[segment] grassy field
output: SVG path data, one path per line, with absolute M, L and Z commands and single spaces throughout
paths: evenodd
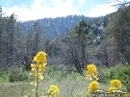
M 76 72 L 70 72 L 66 71 L 67 69 L 67 68 L 61 65 L 62 66 L 53 66 L 47 67 L 46 73 L 45 73 L 43 81 L 40 83 L 40 87 L 39 89 L 45 93 L 47 93 L 50 85 L 58 85 L 60 92 L 57 96 L 58 97 L 87 97 L 88 90 L 88 86 L 90 82 L 86 77 L 87 76 L 82 76 Z M 6 77 L 3 78 L 4 81 L 0 83 L 0 97 L 23 97 L 25 95 L 29 95 L 27 96 L 32 97 L 34 93 L 33 94 L 32 89 L 34 88 L 31 84 L 30 86 L 31 79 L 32 78 L 28 77 L 30 79 L 22 78 L 26 80 L 21 81 L 17 81 L 9 82 L 9 75 L 10 77 L 11 72 L 12 72 L 16 71 L 14 70 L 9 71 L 10 69 L 8 71 L 7 73 L 4 73 Z M 109 77 L 112 71 L 116 70 L 121 67 L 103 68 L 99 67 L 99 74 L 100 78 L 102 78 L 99 83 L 100 89 L 105 90 L 107 90 L 110 86 L 109 82 L 110 78 Z M 18 72 L 21 78 L 23 76 L 25 75 L 21 75 L 20 74 L 22 74 L 20 72 L 21 72 L 26 75 L 25 76 L 30 76 L 28 71 L 21 71 L 23 70 L 16 68 L 18 69 L 16 73 L 17 74 L 18 74 Z M 123 85 L 122 90 L 126 91 L 126 89 Z M 2 79 L 2 76 L 5 76 L 1 74 L 0 79 Z M 106 77 L 103 76 L 106 75 L 108 76 Z M 15 79 L 15 77 L 17 77 L 19 76 L 16 76 L 13 78 Z M 105 77 L 104 78 L 104 81 L 103 79 L 102 77 Z M 11 75 L 11 76 L 15 76 L 14 75 Z M 116 76 L 118 77 L 117 74 Z
M 54 84 L 59 86 L 60 92 L 57 96 L 58 97 L 86 97 L 88 89 L 87 89 L 89 84 L 89 80 L 85 79 L 87 78 L 81 77 L 78 76 L 77 78 L 73 79 L 69 78 L 63 79 L 60 81 L 56 80 L 58 79 L 53 78 L 49 81 L 45 81 L 44 83 L 44 81 L 40 84 L 40 88 L 44 93 L 48 93 L 47 92 L 49 88 L 49 86 Z M 11 83 L 7 82 L 9 83 L 1 83 L 0 86 L 0 97 L 24 97 L 22 96 L 26 94 L 32 96 L 33 94 L 33 92 L 31 91 L 33 88 L 33 86 L 28 82 L 19 82 Z M 101 84 L 100 82 L 100 86 L 101 88 L 106 90 L 108 86 L 108 84 Z

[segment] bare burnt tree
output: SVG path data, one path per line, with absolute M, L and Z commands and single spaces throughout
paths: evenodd
M 78 73 L 79 72 L 82 76 L 83 74 L 83 70 L 80 58 L 80 53 L 81 53 L 78 48 L 79 48 L 78 45 L 74 44 L 76 43 L 70 42 L 72 43 L 68 43 L 69 47 L 68 51 L 69 49 L 69 53 L 70 57 L 69 58 L 71 59 L 72 63 L 75 67 Z
M 104 42 L 106 43 L 101 46 L 100 45 L 100 49 L 97 55 L 98 59 L 102 62 L 102 64 L 108 67 L 110 66 L 109 63 L 108 49 L 108 43 Z
M 68 42 L 69 50 L 68 48 L 70 55 L 70 57 L 75 67 L 80 74 L 83 75 L 83 71 L 88 62 L 87 57 L 87 51 L 86 53 L 87 49 L 87 44 L 88 46 L 87 42 L 89 38 L 88 39 L 89 33 L 87 25 L 87 22 L 83 20 L 81 20 L 78 25 L 75 26 L 72 30 L 71 32 L 70 30 L 70 38 L 69 36 L 70 41 Z
M 42 50 L 42 48 L 40 48 L 40 44 L 44 43 L 41 41 L 43 37 L 42 36 L 42 31 L 40 25 L 36 22 L 34 22 L 33 26 L 31 28 L 29 33 L 27 34 L 29 35 L 26 35 L 25 39 L 24 43 L 25 41 L 24 45 L 25 47 L 25 51 L 24 58 L 25 64 L 24 64 L 26 68 L 26 70 L 30 70 L 30 63 L 31 63 L 33 58 L 36 54 L 38 51 Z

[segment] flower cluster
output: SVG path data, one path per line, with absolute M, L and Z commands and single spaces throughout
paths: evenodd
M 94 91 L 95 91 L 99 89 L 99 86 L 97 81 L 93 81 L 89 84 L 88 88 L 90 92 L 91 95 Z
M 33 62 L 31 65 L 31 70 L 33 71 L 33 75 L 37 78 L 38 78 L 39 82 L 41 80 L 43 80 L 43 76 L 45 69 L 46 63 L 47 65 L 46 58 L 47 54 L 46 53 L 41 51 L 42 52 L 38 52 L 36 56 L 34 57 Z
M 116 91 L 120 89 L 121 89 L 122 83 L 121 85 L 121 81 L 114 79 L 116 80 L 111 80 L 110 84 L 111 82 L 111 86 L 108 90 L 108 92 L 111 92 Z
M 39 63 L 46 63 L 46 58 L 47 54 L 45 52 L 41 51 L 40 52 L 39 51 L 35 57 L 34 56 L 34 61 L 38 62 Z
M 112 80 L 111 83 L 111 85 L 117 89 L 121 89 L 122 83 L 121 85 L 121 81 L 117 80 Z
M 111 86 L 107 91 L 107 92 L 100 90 L 99 88 L 98 81 L 97 83 L 98 77 L 97 79 L 98 73 L 96 67 L 94 64 L 91 64 L 86 67 L 87 69 L 86 73 L 86 77 L 90 79 L 91 81 L 91 82 L 88 87 L 89 92 L 88 96 L 93 97 L 94 96 L 95 97 L 97 94 L 98 97 L 102 96 L 100 97 L 104 97 L 105 95 L 114 97 L 118 95 L 118 97 L 123 97 L 124 94 L 126 94 L 126 92 L 120 91 L 121 87 L 122 86 L 121 81 L 116 79 L 112 80 L 111 80 L 110 84 L 111 82 Z
M 49 97 L 55 97 L 57 93 L 58 94 L 59 93 L 59 89 L 58 86 L 54 85 L 51 85 L 49 91 L 48 90 L 49 94 Z
M 46 58 L 47 54 L 45 52 L 41 51 L 37 53 L 33 60 L 33 64 L 32 62 L 31 67 L 32 73 L 31 73 L 34 77 L 35 75 L 35 80 L 29 84 L 31 84 L 35 86 L 36 87 L 35 90 L 33 89 L 35 91 L 36 95 L 36 97 L 38 97 L 39 92 L 38 94 L 39 91 L 38 90 L 38 86 L 40 81 L 43 80 L 43 75 L 45 71 L 45 67 L 47 63 L 46 60 Z M 43 94 L 42 96 L 40 92 L 41 97 L 43 96 Z
M 90 79 L 92 81 L 89 85 L 88 88 L 89 91 L 89 95 L 92 95 L 93 92 L 99 89 L 99 86 L 97 80 L 99 79 L 97 78 L 98 74 L 96 66 L 94 64 L 90 64 L 85 68 L 87 68 L 86 75 L 86 77 Z
M 35 79 L 34 81 L 29 84 L 32 84 L 36 88 L 31 91 L 35 92 L 36 96 L 34 97 L 55 97 L 57 93 L 58 94 L 59 93 L 59 89 L 58 86 L 54 85 L 51 85 L 49 91 L 48 90 L 49 94 L 49 95 L 44 96 L 44 93 L 43 92 L 39 92 L 38 88 L 39 89 L 38 85 L 39 87 L 39 83 L 42 79 L 43 81 L 43 75 L 45 71 L 45 67 L 47 63 L 46 60 L 46 56 L 48 55 L 44 52 L 41 51 L 37 53 L 33 60 L 33 63 L 31 65 L 31 71 L 32 71 L 31 75 L 35 76 L 36 81 Z M 26 95 L 24 95 L 24 97 L 29 97 Z
M 96 66 L 93 64 L 91 64 L 86 67 L 87 68 L 86 77 L 90 79 L 91 80 L 95 80 L 93 79 L 98 80 L 97 76 L 98 74 Z

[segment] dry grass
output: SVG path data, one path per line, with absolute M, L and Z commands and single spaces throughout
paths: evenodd
M 30 92 L 31 88 L 31 85 L 30 85 L 26 83 L 20 82 L 18 83 L 4 83 L 0 84 L 0 97 L 23 97 L 24 93 L 26 94 L 26 93 Z
M 48 90 L 50 85 L 54 84 L 59 86 L 60 92 L 57 96 L 58 97 L 86 97 L 87 93 L 87 88 L 89 84 L 89 80 L 88 80 L 84 77 L 81 76 L 75 79 L 72 79 L 69 77 L 60 81 L 54 79 L 56 78 L 51 79 L 53 80 L 45 81 L 46 82 L 43 81 L 40 85 L 40 89 L 45 93 L 47 93 Z M 16 83 L 6 83 L 0 84 L 0 97 L 23 97 L 23 95 L 29 95 L 29 97 L 32 97 L 33 94 L 32 89 L 33 89 L 32 85 L 28 84 L 30 83 L 24 82 L 20 82 Z M 108 88 L 108 85 L 100 84 L 100 87 L 104 89 L 106 89 L 107 86 Z

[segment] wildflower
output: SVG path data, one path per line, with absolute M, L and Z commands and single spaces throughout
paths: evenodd
M 122 83 L 121 85 L 121 81 L 117 80 L 111 80 L 111 86 L 116 88 L 117 89 L 121 89 Z
M 40 53 L 39 51 L 35 57 L 34 56 L 34 61 L 39 62 L 46 63 L 46 58 L 47 54 L 44 52 L 40 51 Z
M 51 85 L 49 91 L 48 91 L 50 95 L 49 97 L 55 97 L 57 93 L 58 94 L 59 93 L 59 89 L 57 85 Z
M 41 92 L 38 94 L 42 95 L 45 93 Z
M 43 76 L 45 69 L 46 63 L 47 65 L 46 58 L 47 54 L 46 53 L 41 51 L 42 52 L 38 52 L 36 56 L 34 57 L 34 61 L 31 65 L 31 70 L 33 71 L 32 76 L 33 74 L 36 78 L 37 79 L 39 80 L 37 81 L 42 80 L 43 80 Z M 34 84 L 32 85 L 37 86 L 37 84 Z
M 98 80 L 97 76 L 98 74 L 96 67 L 94 64 L 91 64 L 86 67 L 87 68 L 86 77 L 90 79 L 91 80 L 95 79 Z
M 43 80 L 43 75 L 40 73 L 38 73 L 38 78 L 39 80 Z
M 45 68 L 46 64 L 45 63 L 43 64 L 39 64 L 38 69 L 38 71 L 45 71 Z
M 32 82 L 29 84 L 33 84 L 31 85 L 36 86 L 34 87 L 36 88 L 31 91 L 35 92 L 36 96 L 34 97 L 38 97 L 38 95 L 41 95 L 39 97 L 46 97 L 42 94 L 44 93 L 42 92 L 39 93 L 39 84 L 42 79 L 43 81 L 43 76 L 45 69 L 46 63 L 47 65 L 46 58 L 47 54 L 44 52 L 41 51 L 37 53 L 33 60 L 33 64 L 32 62 L 31 67 L 32 72 L 33 73 L 29 74 L 35 76 L 36 79 Z
M 39 92 L 40 97 L 46 97 L 42 94 L 45 94 L 43 92 Z
M 24 95 L 24 97 L 29 97 L 26 95 Z
M 99 89 L 99 86 L 97 81 L 93 81 L 89 84 L 88 89 L 90 91 L 90 95 L 91 94 L 95 91 Z
M 37 84 L 34 80 L 34 82 L 29 83 L 33 85 L 36 86 L 37 86 Z
M 35 89 L 32 89 L 32 92 L 35 92 Z
M 37 66 L 36 64 L 31 64 L 31 70 L 34 71 L 36 70 Z
M 115 92 L 117 90 L 116 87 L 112 86 L 114 87 L 111 87 L 106 91 L 111 92 Z

